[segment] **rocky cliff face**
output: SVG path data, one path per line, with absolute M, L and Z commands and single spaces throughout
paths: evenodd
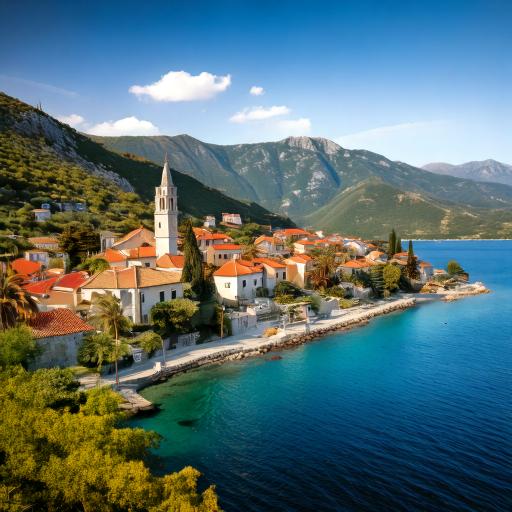
M 35 110 L 22 112 L 13 120 L 12 129 L 24 136 L 31 137 L 43 137 L 56 154 L 62 158 L 77 164 L 96 176 L 109 180 L 127 192 L 133 192 L 134 188 L 128 181 L 117 173 L 101 164 L 95 164 L 83 158 L 78 152 L 78 143 L 77 139 L 82 136 L 67 126 L 60 123 L 42 112 Z

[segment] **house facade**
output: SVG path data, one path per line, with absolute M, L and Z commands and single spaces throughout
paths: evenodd
M 85 322 L 74 313 L 68 309 L 57 309 L 50 311 L 37 313 L 34 318 L 30 321 L 29 326 L 36 342 L 41 351 L 34 361 L 31 365 L 31 369 L 61 367 L 73 366 L 77 364 L 77 356 L 79 348 L 82 343 L 85 336 L 95 331 L 94 327 Z
M 208 247 L 206 254 L 206 261 L 208 264 L 212 264 L 216 266 L 221 266 L 229 260 L 240 259 L 242 254 L 242 247 L 237 244 L 216 244 Z
M 234 259 L 224 264 L 213 275 L 219 301 L 228 305 L 237 305 L 241 303 L 252 301 L 256 296 L 256 292 L 258 288 L 263 287 L 263 270 L 262 266 L 244 260 Z
M 96 294 L 111 293 L 120 299 L 123 312 L 133 323 L 150 323 L 150 310 L 157 303 L 183 297 L 183 286 L 180 280 L 182 275 L 178 273 L 161 271 L 146 267 L 135 266 L 122 269 L 116 269 L 106 270 L 92 277 L 81 286 L 82 299 L 91 302 Z

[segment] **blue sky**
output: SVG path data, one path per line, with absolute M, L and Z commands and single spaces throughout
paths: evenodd
M 348 148 L 365 148 L 418 166 L 434 160 L 455 163 L 491 157 L 512 164 L 512 1 L 302 1 L 166 1 L 21 1 L 0 3 L 0 89 L 34 105 L 41 100 L 44 110 L 73 124 L 79 130 L 102 134 L 188 134 L 208 142 L 224 144 L 277 140 L 289 135 L 325 136 Z

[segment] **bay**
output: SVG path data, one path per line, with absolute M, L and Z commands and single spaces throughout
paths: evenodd
M 483 281 L 493 293 L 449 303 L 435 302 L 373 320 L 368 326 L 333 335 L 293 350 L 280 352 L 282 359 L 259 358 L 198 370 L 144 390 L 144 396 L 162 407 L 159 413 L 151 417 L 134 419 L 130 424 L 157 431 L 164 437 L 157 453 L 157 470 L 170 472 L 191 464 L 205 474 L 207 481 L 215 483 L 225 511 L 365 510 L 512 510 L 512 286 L 512 241 L 419 241 L 414 243 L 417 254 L 440 268 L 450 259 L 455 257 L 474 279 Z

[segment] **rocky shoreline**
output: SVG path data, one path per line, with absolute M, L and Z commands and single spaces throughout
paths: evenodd
M 333 333 L 347 330 L 368 324 L 372 318 L 413 307 L 416 303 L 416 298 L 408 298 L 394 301 L 384 305 L 377 306 L 366 311 L 344 317 L 330 325 L 323 327 L 315 327 L 314 323 L 310 325 L 309 332 L 293 333 L 286 334 L 282 330 L 277 334 L 268 338 L 262 338 L 256 347 L 242 347 L 238 346 L 193 359 L 185 363 L 169 365 L 161 368 L 159 372 L 147 377 L 133 381 L 123 387 L 120 391 L 127 401 L 122 408 L 131 414 L 146 413 L 156 408 L 136 392 L 144 388 L 167 380 L 172 377 L 182 373 L 208 365 L 260 356 L 272 351 L 293 348 L 303 344 L 311 342 Z M 130 389 L 129 393 L 125 393 L 125 389 Z

